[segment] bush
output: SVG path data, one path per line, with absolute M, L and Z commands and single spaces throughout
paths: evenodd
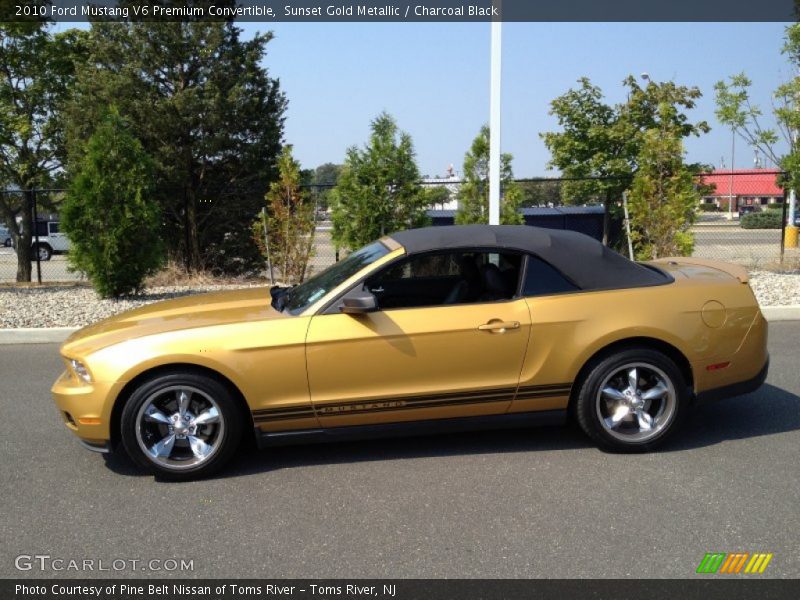
M 775 203 L 773 204 L 769 204 L 765 206 L 766 210 L 782 212 L 784 207 L 784 203 Z
M 781 229 L 782 225 L 782 214 L 777 211 L 765 211 L 746 214 L 740 220 L 740 226 L 745 229 Z
M 87 152 L 78 165 L 64 203 L 62 222 L 72 244 L 69 256 L 71 268 L 85 272 L 101 297 L 117 297 L 141 291 L 145 277 L 155 272 L 162 264 L 163 252 L 158 230 L 160 225 L 160 212 L 152 197 L 153 166 L 151 160 L 118 113 L 112 109 L 99 125 L 87 143 Z
M 701 203 L 699 206 L 699 210 L 702 212 L 715 212 L 719 211 L 717 205 L 712 202 L 713 203 Z

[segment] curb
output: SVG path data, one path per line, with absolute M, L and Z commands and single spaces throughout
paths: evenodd
M 73 332 L 81 328 L 75 327 L 62 327 L 60 328 L 34 328 L 0 329 L 0 345 L 55 343 L 61 343 Z M 786 305 L 782 306 L 769 306 L 760 308 L 767 321 L 771 322 L 800 320 L 800 305 Z
M 60 328 L 28 328 L 6 329 L 0 329 L 0 345 L 25 344 L 52 343 L 61 343 L 73 332 L 79 329 L 78 327 L 62 327 Z
M 761 308 L 762 313 L 768 322 L 781 321 L 800 320 L 800 305 L 784 305 L 780 306 L 767 306 Z

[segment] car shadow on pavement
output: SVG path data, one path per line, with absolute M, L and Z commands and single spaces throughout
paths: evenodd
M 661 451 L 665 452 L 689 450 L 717 444 L 724 441 L 758 437 L 793 431 L 800 430 L 800 396 L 769 384 L 764 384 L 758 391 L 742 396 L 701 404 L 694 407 L 683 426 L 672 441 L 665 445 Z
M 219 477 L 244 475 L 263 471 L 315 465 L 325 465 L 387 460 L 397 460 L 522 452 L 565 451 L 592 447 L 591 443 L 576 426 L 547 427 L 465 432 L 408 437 L 401 437 L 278 447 L 242 454 L 231 467 L 218 475 Z
M 468 432 L 449 434 L 276 447 L 257 451 L 252 444 L 246 444 L 233 460 L 211 479 L 218 479 L 244 476 L 290 468 L 374 461 L 521 452 L 564 451 L 586 449 L 594 450 L 594 445 L 574 423 L 563 426 Z M 764 436 L 800 429 L 800 396 L 768 384 L 754 393 L 739 397 L 695 406 L 674 439 L 661 448 L 660 453 L 688 451 L 714 445 L 724 441 Z M 130 476 L 144 475 L 123 454 L 106 455 L 106 466 L 115 473 Z

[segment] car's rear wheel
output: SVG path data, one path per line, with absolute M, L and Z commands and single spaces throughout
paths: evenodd
M 655 350 L 644 348 L 633 348 L 618 352 L 601 359 L 591 366 L 580 384 L 574 410 L 582 428 L 602 449 L 620 452 L 641 452 L 651 450 L 666 441 L 678 427 L 686 411 L 689 395 L 686 382 L 680 370 L 670 358 Z
M 34 247 L 34 252 L 38 253 L 38 257 L 40 261 L 49 261 L 52 256 L 52 249 L 46 244 L 41 244 Z
M 229 460 L 239 444 L 242 428 L 242 414 L 229 389 L 219 381 L 209 376 L 192 373 L 172 373 L 148 380 L 133 392 L 124 407 L 121 419 L 121 431 L 124 448 L 132 459 L 147 470 L 166 479 L 179 480 L 197 479 L 210 475 Z

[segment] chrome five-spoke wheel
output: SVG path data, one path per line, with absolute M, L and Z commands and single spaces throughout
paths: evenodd
M 122 437 L 127 452 L 136 462 L 165 477 L 175 479 L 185 479 L 209 474 L 230 457 L 238 444 L 241 433 L 241 413 L 231 395 L 230 389 L 219 381 L 201 374 L 189 373 L 177 373 L 159 377 L 142 385 L 133 393 L 122 414 Z
M 675 387 L 669 377 L 660 369 L 652 365 L 640 362 L 627 364 L 615 370 L 604 379 L 597 395 L 596 410 L 601 423 L 608 434 L 622 441 L 644 442 L 655 437 L 667 426 L 675 413 L 676 401 Z
M 603 449 L 624 452 L 640 452 L 653 449 L 671 435 L 684 415 L 690 396 L 683 372 L 669 356 L 652 348 L 628 348 L 598 357 L 591 362 L 579 382 L 574 407 L 574 413 L 582 429 Z
M 196 388 L 185 386 L 174 386 L 152 393 L 142 405 L 137 416 L 136 433 L 137 441 L 148 458 L 163 467 L 171 469 L 181 469 L 195 466 L 210 459 L 219 446 L 218 442 L 224 435 L 225 423 L 221 416 L 218 404 L 207 394 Z

